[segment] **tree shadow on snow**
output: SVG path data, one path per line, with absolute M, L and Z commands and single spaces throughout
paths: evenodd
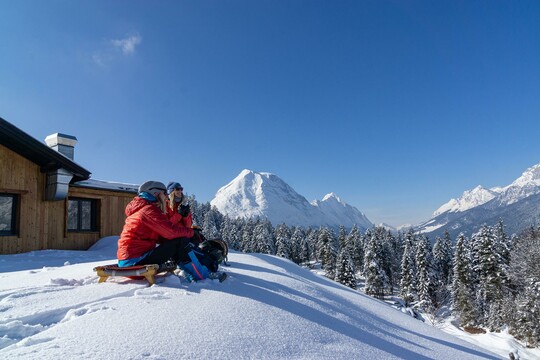
M 246 297 L 291 313 L 306 320 L 324 327 L 355 340 L 366 344 L 383 352 L 404 359 L 426 360 L 431 358 L 422 354 L 430 351 L 426 347 L 399 335 L 399 331 L 408 333 L 437 343 L 443 346 L 485 359 L 499 359 L 494 356 L 489 356 L 481 352 L 439 339 L 420 334 L 380 318 L 367 311 L 350 311 L 359 306 L 332 292 L 322 291 L 322 296 L 317 298 L 275 282 L 271 282 L 243 274 L 233 274 L 237 281 L 234 288 L 223 288 L 223 292 L 229 292 L 237 296 Z M 286 296 L 288 294 L 297 297 L 331 310 L 336 315 L 330 315 Z M 408 347 L 418 347 L 418 352 L 385 339 L 381 335 L 409 345 Z M 287 268 L 286 264 L 276 258 L 278 266 Z M 320 298 L 335 299 L 339 301 L 324 301 Z M 295 266 L 294 272 L 298 272 L 297 266 L 291 262 L 291 266 Z M 329 285 L 323 278 L 322 285 Z M 395 332 L 385 330 L 394 328 Z M 317 281 L 317 275 L 311 274 Z M 350 289 L 357 295 L 363 295 Z M 280 272 L 275 272 L 281 275 L 287 275 Z M 268 268 L 261 271 L 268 272 Z M 339 290 L 345 290 L 341 286 Z M 248 266 L 254 268 L 257 266 Z

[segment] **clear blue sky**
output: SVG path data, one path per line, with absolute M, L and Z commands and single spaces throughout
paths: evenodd
M 480 184 L 489 187 L 509 184 L 527 168 L 540 162 L 540 1 L 279 1 L 191 1 L 48 1 L 0 0 L 0 116 L 42 141 L 50 133 L 61 132 L 78 137 L 75 160 L 90 171 L 95 179 L 134 183 L 152 179 L 164 181 L 177 180 L 201 201 L 210 201 L 217 190 L 245 169 L 275 173 L 310 201 L 332 191 L 365 213 L 371 221 L 396 225 L 425 221 L 441 204 Z

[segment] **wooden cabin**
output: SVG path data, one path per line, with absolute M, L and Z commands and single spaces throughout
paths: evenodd
M 48 136 L 44 143 L 32 137 L 0 117 L 0 254 L 9 254 L 48 249 L 86 250 L 100 238 L 120 234 L 125 221 L 124 208 L 137 193 L 136 185 L 111 183 L 90 179 L 90 172 L 73 161 L 74 147 L 77 141 L 75 137 L 59 133 Z

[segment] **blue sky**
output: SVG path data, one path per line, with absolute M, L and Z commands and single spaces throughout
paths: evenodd
M 365 213 L 372 222 L 396 225 L 425 221 L 441 204 L 480 184 L 486 187 L 508 185 L 527 168 L 540 162 L 540 1 L 225 1 L 0 1 L 0 116 L 40 140 L 57 131 L 78 137 L 75 160 L 90 171 L 94 179 L 138 183 L 151 179 L 163 181 L 178 180 L 201 201 L 211 201 L 216 191 L 245 169 L 275 173 L 310 201 L 333 192 Z

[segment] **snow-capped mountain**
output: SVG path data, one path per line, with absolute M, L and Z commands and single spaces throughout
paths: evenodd
M 496 204 L 499 206 L 508 205 L 515 203 L 523 199 L 540 192 L 540 164 L 538 164 L 526 170 L 522 175 L 509 185 L 501 189 L 500 194 L 497 198 Z
M 461 232 L 469 235 L 484 224 L 493 225 L 502 218 L 510 234 L 517 232 L 537 223 L 540 217 L 540 163 L 526 170 L 519 178 L 507 186 L 487 189 L 480 186 L 464 192 L 462 196 L 457 199 L 452 199 L 434 212 L 432 218 L 416 227 L 420 232 L 436 236 L 447 230 L 454 236 Z
M 368 229 L 373 226 L 369 219 L 361 212 L 356 208 L 343 201 L 334 193 L 329 193 L 324 197 L 322 201 L 316 200 L 311 202 L 312 205 L 319 208 L 322 212 L 327 217 L 330 224 L 336 224 L 343 225 L 347 227 L 350 227 L 355 224 L 359 227 Z
M 452 199 L 448 202 L 435 211 L 432 216 L 435 217 L 446 212 L 462 212 L 472 208 L 476 207 L 485 203 L 495 198 L 498 194 L 496 191 L 486 189 L 479 185 L 474 189 L 465 191 L 462 196 L 457 199 Z
M 275 225 L 283 223 L 293 226 L 323 226 L 336 227 L 342 224 L 346 227 L 351 227 L 356 224 L 360 228 L 365 229 L 374 226 L 364 214 L 354 207 L 349 205 L 332 193 L 325 196 L 322 201 L 314 200 L 312 204 L 276 175 L 265 172 L 257 172 L 245 169 L 228 184 L 219 189 L 211 203 L 222 213 L 235 218 L 240 217 L 248 218 L 257 217 L 267 218 Z

